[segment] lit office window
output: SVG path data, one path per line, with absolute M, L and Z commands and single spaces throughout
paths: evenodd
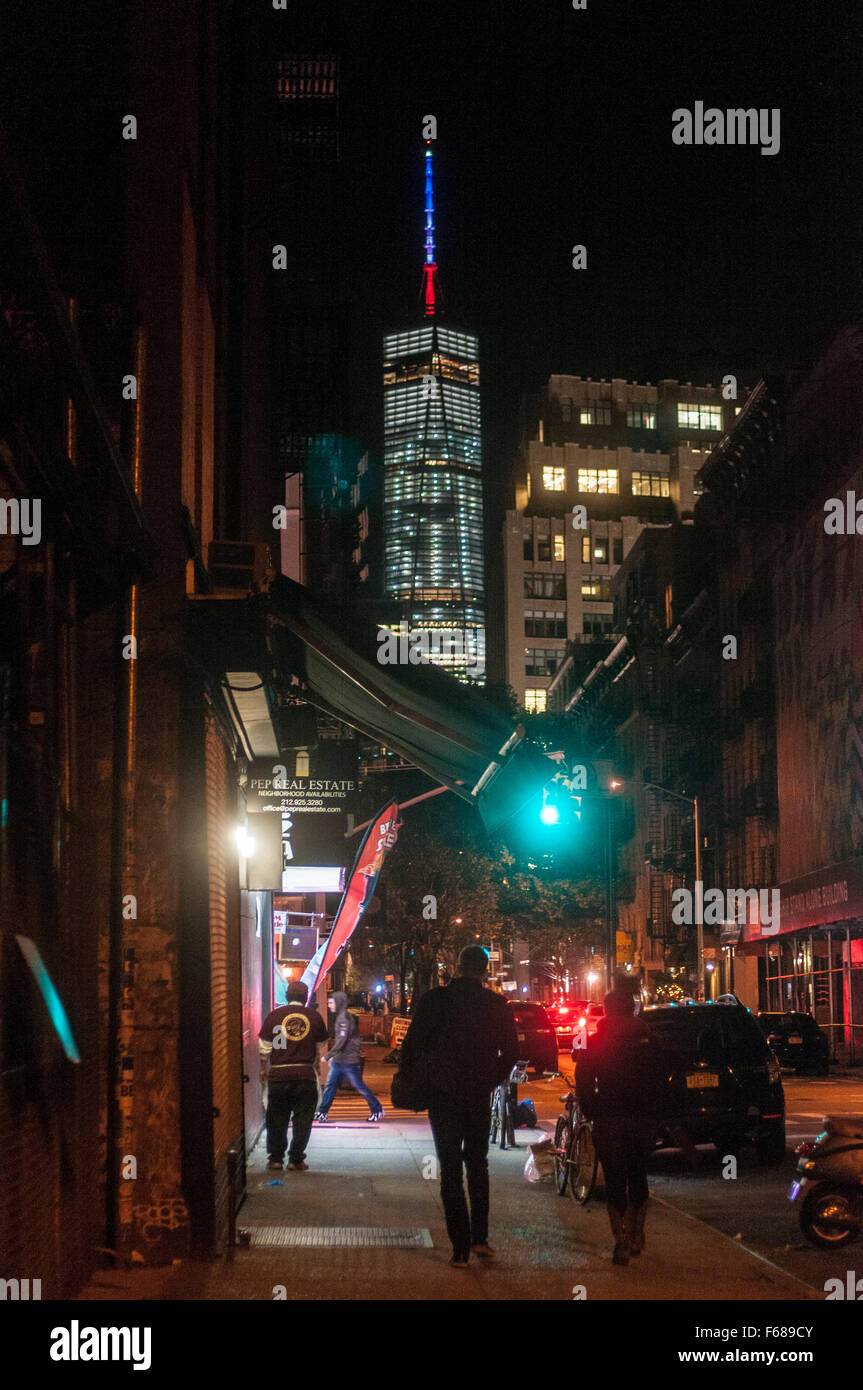
M 632 496 L 641 496 L 670 497 L 668 476 L 659 472 L 632 471 Z
M 695 428 L 705 430 L 722 430 L 722 412 L 719 406 L 685 403 L 678 403 L 678 426 L 688 428 Z
M 633 428 L 656 429 L 656 416 L 654 408 L 646 405 L 629 405 L 627 409 L 627 426 Z
M 592 425 L 594 422 L 594 410 L 589 406 L 588 408 L 582 408 L 579 413 L 579 423 L 582 425 Z
M 597 469 L 586 468 L 578 470 L 578 492 L 614 494 L 618 493 L 618 469 Z
M 591 559 L 591 540 L 589 534 L 587 534 L 582 537 L 582 553 L 581 558 L 583 564 L 589 564 Z
M 610 600 L 611 595 L 609 578 L 599 575 L 588 575 L 582 576 L 581 587 L 581 596 L 585 599 L 593 599 L 606 601 Z
M 547 692 L 543 689 L 526 689 L 524 707 L 527 713 L 538 713 L 545 712 L 547 707 Z
M 592 545 L 592 559 L 598 563 L 607 564 L 609 561 L 609 543 L 607 538 L 595 538 Z
M 542 470 L 542 479 L 543 485 L 546 490 L 559 491 L 565 491 L 565 467 L 548 466 L 544 466 Z
M 565 540 L 563 534 L 555 534 L 553 538 L 553 559 L 556 561 L 564 561 L 565 557 Z

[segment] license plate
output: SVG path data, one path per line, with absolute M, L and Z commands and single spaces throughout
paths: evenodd
M 801 1045 L 803 1042 L 803 1038 L 804 1037 L 800 1036 L 793 1035 L 788 1038 L 788 1044 Z
M 688 1089 L 701 1089 L 718 1087 L 719 1083 L 719 1077 L 717 1073 L 702 1072 L 693 1074 L 687 1074 L 686 1083 Z
M 802 1185 L 801 1181 L 795 1179 L 792 1183 L 788 1193 L 788 1200 L 792 1202 L 796 1200 Z
M 521 1042 L 521 1041 L 525 1041 L 525 1036 L 527 1036 L 523 1033 L 518 1033 L 517 1036 L 517 1040 Z

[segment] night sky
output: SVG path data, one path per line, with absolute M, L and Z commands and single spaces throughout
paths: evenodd
M 664 376 L 717 384 L 727 371 L 751 385 L 766 371 L 807 365 L 861 308 L 861 40 L 863 5 L 793 0 L 683 0 L 662 4 L 590 0 L 586 11 L 574 11 L 570 0 L 410 4 L 385 2 L 342 7 L 343 122 L 354 305 L 353 389 L 355 430 L 377 448 L 381 431 L 380 334 L 418 311 L 422 249 L 422 116 L 437 116 L 436 185 L 438 260 L 448 316 L 480 334 L 487 466 L 501 481 L 508 475 L 519 395 L 558 372 L 656 382 Z M 707 106 L 781 108 L 781 149 L 764 157 L 758 147 L 678 147 L 671 142 L 672 110 L 699 100 Z M 572 270 L 570 248 L 577 242 L 588 246 L 588 270 Z

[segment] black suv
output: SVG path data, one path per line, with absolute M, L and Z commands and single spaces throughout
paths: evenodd
M 747 1137 L 753 1139 L 763 1164 L 781 1163 L 785 1154 L 785 1105 L 780 1070 L 755 1019 L 743 1005 L 697 1004 L 693 1005 L 650 1007 L 640 1014 L 667 1066 L 666 1101 L 662 1121 L 665 1137 L 674 1143 L 673 1130 L 684 1129 L 695 1143 L 712 1141 L 722 1153 L 734 1152 Z
M 829 1041 L 811 1015 L 793 1011 L 783 1012 L 759 1012 L 757 1020 L 781 1066 L 793 1067 L 799 1075 L 807 1068 L 811 1068 L 817 1075 L 829 1075 Z
M 514 1014 L 519 1045 L 519 1059 L 528 1061 L 537 1076 L 546 1072 L 556 1073 L 558 1069 L 558 1048 L 555 1030 L 544 1008 L 536 1003 L 519 1000 L 509 1002 Z

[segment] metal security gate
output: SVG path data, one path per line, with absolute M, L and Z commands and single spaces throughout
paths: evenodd
M 231 1202 L 238 1202 L 245 1186 L 244 1118 L 243 1114 L 240 913 L 237 859 L 231 830 L 236 820 L 237 791 L 232 759 L 213 713 L 206 713 L 206 811 L 210 933 L 210 1014 L 212 1058 L 213 1155 L 214 1167 L 214 1225 L 216 1244 L 221 1245 L 227 1237 Z M 232 1149 L 240 1154 L 233 1198 L 230 1189 L 228 1154 Z

